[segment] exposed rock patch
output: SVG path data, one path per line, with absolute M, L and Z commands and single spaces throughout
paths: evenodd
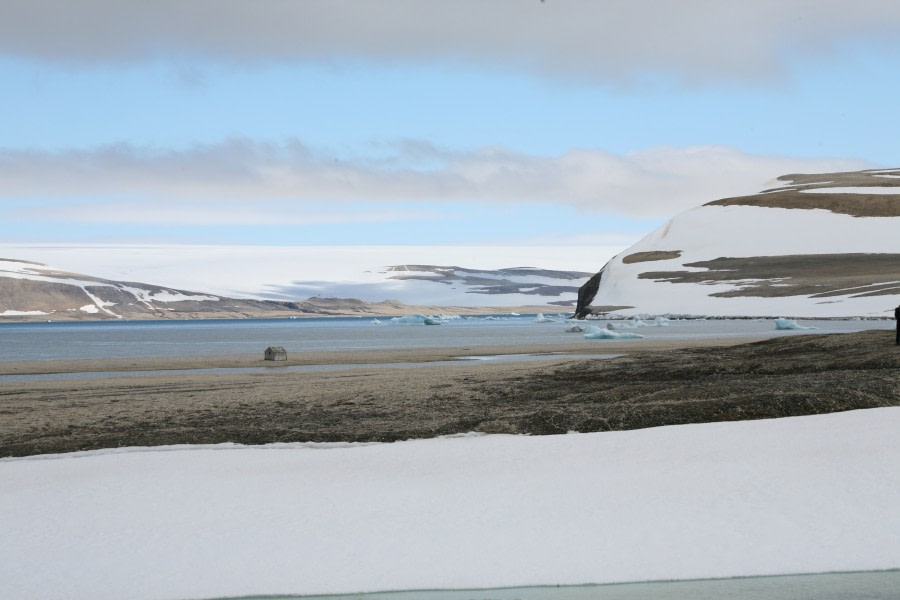
M 680 257 L 683 252 L 679 250 L 673 251 L 659 251 L 637 252 L 626 256 L 621 259 L 624 264 L 630 264 L 642 262 L 648 262 L 674 259 Z
M 575 313 L 575 317 L 581 319 L 585 318 L 590 312 L 590 305 L 597 293 L 604 272 L 602 268 L 598 273 L 594 274 L 588 281 L 584 283 L 578 291 L 578 295 Z
M 551 270 L 526 267 L 487 270 L 463 268 L 456 266 L 417 265 L 394 265 L 387 269 L 391 279 L 402 280 L 415 280 L 470 287 L 467 293 L 492 295 L 522 294 L 529 295 L 555 297 L 568 293 L 577 293 L 578 285 L 566 285 L 562 283 L 587 278 L 591 274 L 586 272 Z M 533 281 L 535 277 L 552 280 L 560 280 L 559 284 Z
M 705 206 L 726 206 L 735 205 L 793 209 L 821 209 L 857 217 L 900 217 L 900 187 L 897 195 L 867 194 L 863 192 L 851 194 L 840 193 L 828 194 L 802 193 L 795 191 L 782 191 L 756 195 L 722 199 L 706 203 Z
M 708 269 L 704 271 L 660 271 L 641 273 L 638 278 L 675 283 L 726 283 L 737 285 L 738 289 L 710 294 L 719 297 L 755 296 L 760 297 L 782 297 L 802 295 L 821 297 L 840 295 L 856 296 L 893 295 L 900 293 L 900 254 L 820 254 L 741 258 L 723 257 L 712 260 L 688 263 L 684 266 Z

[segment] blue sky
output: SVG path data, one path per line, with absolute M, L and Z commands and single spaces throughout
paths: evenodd
M 305 245 L 388 244 L 551 244 L 634 239 L 677 212 L 715 198 L 753 192 L 781 173 L 900 166 L 900 124 L 895 103 L 900 94 L 900 10 L 890 1 L 709 3 L 601 2 L 567 0 L 434 3 L 406 0 L 280 3 L 197 0 L 183 3 L 9 1 L 0 8 L 0 239 L 7 242 L 116 242 Z

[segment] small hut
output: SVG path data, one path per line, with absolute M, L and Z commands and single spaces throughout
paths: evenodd
M 286 350 L 282 347 L 278 346 L 276 347 L 268 347 L 265 351 L 264 357 L 266 361 L 287 361 L 287 355 Z

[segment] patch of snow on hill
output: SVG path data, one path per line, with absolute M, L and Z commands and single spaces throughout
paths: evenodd
M 119 288 L 131 294 L 140 301 L 149 304 L 153 302 L 167 303 L 172 302 L 195 301 L 218 301 L 221 299 L 215 296 L 198 294 L 185 294 L 163 289 L 155 292 L 145 289 L 122 285 Z
M 829 194 L 871 194 L 880 195 L 885 194 L 900 195 L 900 187 L 879 187 L 868 186 L 864 187 L 831 187 L 800 189 L 799 192 L 804 193 Z

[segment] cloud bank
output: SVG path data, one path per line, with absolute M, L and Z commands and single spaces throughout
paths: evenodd
M 807 159 L 755 155 L 720 146 L 656 147 L 618 156 L 601 150 L 573 150 L 558 156 L 534 156 L 499 148 L 453 151 L 438 149 L 424 142 L 401 142 L 371 155 L 340 160 L 291 140 L 276 144 L 235 139 L 213 145 L 199 145 L 183 150 L 154 150 L 126 144 L 91 149 L 56 152 L 37 150 L 0 150 L 0 198 L 9 201 L 4 218 L 17 219 L 52 216 L 83 222 L 124 222 L 204 224 L 320 223 L 434 218 L 437 203 L 491 202 L 512 204 L 525 203 L 573 207 L 583 212 L 616 214 L 639 218 L 660 218 L 714 199 L 762 191 L 773 178 L 786 173 L 852 170 L 874 166 L 854 159 Z M 385 209 L 358 212 L 359 204 Z
M 847 42 L 894 43 L 900 4 L 890 0 L 857 0 L 851 5 L 839 0 L 756 0 L 752 2 L 717 2 L 708 0 L 600 2 L 592 0 L 461 0 L 450 2 L 423 2 L 419 0 L 305 0 L 301 2 L 225 0 L 158 1 L 128 0 L 6 0 L 0 8 L 0 54 L 41 60 L 91 64 L 125 63 L 142 60 L 194 58 L 241 63 L 340 60 L 408 61 L 458 60 L 501 68 L 514 67 L 542 74 L 599 80 L 626 78 L 634 72 L 667 72 L 685 80 L 766 78 L 784 68 L 787 53 L 824 58 Z

